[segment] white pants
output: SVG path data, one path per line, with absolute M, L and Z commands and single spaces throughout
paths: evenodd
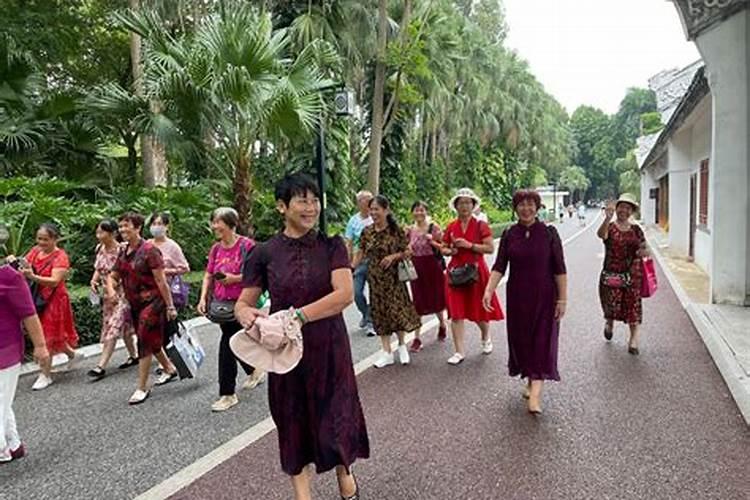
M 18 448 L 21 444 L 20 438 L 17 430 L 15 418 L 12 406 L 21 369 L 20 363 L 8 368 L 0 370 L 0 455 L 8 455 L 10 451 Z

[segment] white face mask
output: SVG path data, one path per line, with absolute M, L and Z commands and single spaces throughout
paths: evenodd
M 166 227 L 162 226 L 156 226 L 152 225 L 149 229 L 151 234 L 154 238 L 158 238 L 164 236 L 166 233 Z

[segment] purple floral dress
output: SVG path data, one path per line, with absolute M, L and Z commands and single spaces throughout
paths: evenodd
M 105 343 L 116 340 L 124 335 L 133 335 L 134 333 L 130 308 L 121 285 L 118 284 L 116 291 L 116 299 L 110 302 L 106 301 L 102 301 L 102 325 L 100 337 L 100 342 Z M 99 272 L 100 279 L 100 283 L 105 283 L 108 276 L 114 268 L 118 258 L 121 247 L 117 246 L 111 251 L 107 250 L 103 245 L 98 248 L 94 266 L 95 270 Z

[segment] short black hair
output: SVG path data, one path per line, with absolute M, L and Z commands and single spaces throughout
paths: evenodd
M 40 224 L 37 230 L 43 230 L 53 239 L 58 239 L 60 236 L 60 230 L 56 224 L 49 222 Z
M 123 214 L 118 218 L 118 222 L 126 221 L 131 223 L 134 227 L 139 228 L 143 228 L 145 220 L 144 216 L 136 212 L 127 212 Z
M 275 197 L 276 201 L 283 201 L 287 207 L 294 196 L 306 196 L 309 192 L 320 199 L 320 193 L 318 185 L 312 177 L 307 174 L 300 172 L 287 175 L 278 182 L 275 187 Z
M 118 232 L 118 226 L 117 222 L 111 219 L 105 219 L 100 221 L 97 227 L 103 231 L 114 234 Z
M 416 200 L 412 205 L 410 211 L 413 212 L 416 208 L 421 207 L 425 209 L 425 211 L 429 212 L 429 207 L 427 203 L 421 200 Z
M 170 216 L 168 212 L 153 212 L 150 217 L 148 221 L 149 226 L 154 223 L 156 219 L 160 219 L 164 225 L 169 226 L 170 224 Z

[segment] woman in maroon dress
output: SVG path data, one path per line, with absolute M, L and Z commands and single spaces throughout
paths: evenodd
M 293 174 L 280 181 L 275 190 L 277 207 L 286 220 L 283 231 L 251 252 L 243 271 L 244 289 L 235 308 L 237 319 L 246 328 L 251 327 L 258 316 L 265 314 L 254 307 L 263 290 L 269 290 L 272 304 L 271 313 L 295 307 L 303 331 L 303 356 L 298 365 L 286 374 L 269 374 L 269 407 L 278 431 L 281 465 L 284 472 L 290 475 L 296 500 L 311 499 L 310 477 L 305 466 L 314 463 L 318 474 L 335 468 L 341 495 L 347 499 L 357 498 L 358 489 L 350 468 L 356 459 L 369 457 L 369 442 L 353 367 L 349 339 L 342 313 L 353 301 L 353 284 L 349 258 L 343 241 L 338 237 L 330 238 L 318 233 L 314 229 L 321 211 L 317 184 L 305 174 Z
M 422 201 L 416 201 L 411 208 L 414 224 L 407 229 L 406 233 L 412 255 L 411 259 L 417 272 L 417 279 L 410 283 L 415 309 L 420 316 L 435 314 L 439 322 L 438 341 L 444 341 L 446 337 L 445 311 L 446 307 L 445 286 L 445 262 L 440 250 L 442 237 L 442 232 L 439 225 L 429 220 L 428 205 Z M 422 347 L 419 328 L 409 349 L 413 352 L 419 352 Z
M 106 294 L 107 300 L 116 300 L 116 282 L 121 281 L 127 299 L 130 305 L 133 322 L 138 340 L 139 370 L 138 387 L 129 400 L 129 404 L 134 405 L 142 403 L 149 396 L 148 381 L 152 357 L 156 357 L 161 366 L 166 368 L 155 385 L 162 385 L 176 378 L 177 371 L 163 350 L 163 338 L 167 320 L 174 320 L 177 316 L 171 293 L 165 277 L 163 258 L 158 248 L 142 239 L 141 232 L 144 222 L 144 216 L 134 213 L 126 213 L 119 218 L 118 225 L 120 234 L 127 245 L 121 252 L 113 269 L 109 274 L 107 279 Z
M 634 355 L 639 355 L 639 327 L 642 322 L 642 307 L 641 288 L 642 272 L 641 259 L 648 256 L 648 250 L 642 229 L 637 225 L 631 223 L 631 217 L 638 209 L 638 205 L 633 195 L 623 194 L 614 206 L 610 205 L 605 208 L 605 218 L 597 233 L 605 244 L 605 256 L 599 288 L 601 304 L 605 320 L 604 335 L 607 341 L 611 340 L 613 335 L 614 321 L 626 322 L 630 328 L 630 335 L 627 352 Z M 614 281 L 606 279 L 608 276 L 622 279 L 622 286 L 611 286 Z M 616 212 L 616 220 L 612 223 L 612 217 Z
M 507 326 L 509 350 L 509 373 L 511 377 L 520 376 L 527 379 L 527 387 L 524 395 L 528 400 L 528 410 L 533 414 L 541 414 L 541 396 L 544 380 L 560 381 L 557 366 L 559 323 L 566 311 L 567 279 L 562 244 L 555 228 L 540 221 L 536 216 L 541 204 L 540 196 L 534 191 L 518 191 L 513 198 L 513 205 L 519 222 L 504 231 L 498 253 L 483 300 L 485 310 L 492 310 L 491 297 L 510 264 L 510 273 L 507 289 Z
M 497 296 L 493 293 L 491 300 L 492 309 L 488 311 L 482 307 L 482 299 L 490 274 L 484 256 L 494 252 L 492 233 L 487 223 L 477 220 L 473 215 L 474 209 L 480 205 L 480 199 L 471 189 L 461 188 L 449 204 L 458 214 L 458 219 L 450 224 L 445 230 L 443 253 L 452 257 L 448 266 L 447 307 L 449 316 L 452 321 L 452 331 L 456 353 L 448 360 L 449 364 L 456 365 L 462 362 L 465 357 L 464 337 L 465 319 L 477 323 L 481 332 L 482 353 L 487 355 L 492 353 L 493 347 L 489 330 L 489 322 L 503 320 L 503 314 Z M 477 270 L 477 279 L 471 283 L 460 286 L 451 285 L 450 271 L 463 266 L 474 266 Z

